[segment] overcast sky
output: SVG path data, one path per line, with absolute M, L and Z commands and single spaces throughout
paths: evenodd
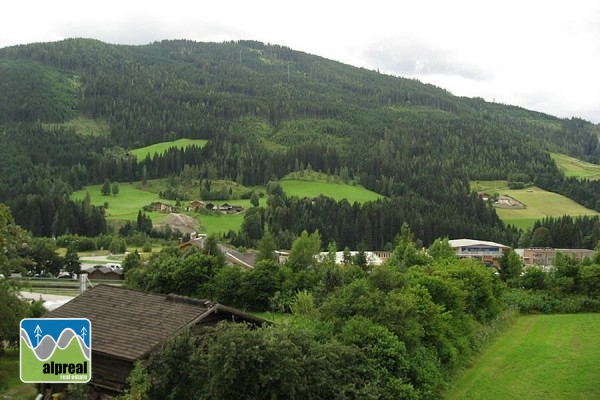
M 86 37 L 119 44 L 144 44 L 165 39 L 189 39 L 197 41 L 216 41 L 250 39 L 287 46 L 305 52 L 394 75 L 413 78 L 441 87 L 459 96 L 482 97 L 487 100 L 516 105 L 566 118 L 574 116 L 600 124 L 600 0 L 547 1 L 525 0 L 483 1 L 479 0 L 359 1 L 284 1 L 242 0 L 184 1 L 180 0 L 146 1 L 108 0 L 93 2 L 77 0 L 24 0 L 16 1 L 6 0 L 0 7 L 0 47 L 37 42 L 53 41 L 71 37 Z

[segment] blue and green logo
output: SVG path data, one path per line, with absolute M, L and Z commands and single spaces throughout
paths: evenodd
M 20 376 L 22 381 L 28 383 L 50 383 L 54 382 L 67 383 L 85 383 L 91 379 L 91 322 L 87 319 L 78 318 L 64 319 L 42 318 L 28 318 L 22 320 L 20 326 Z

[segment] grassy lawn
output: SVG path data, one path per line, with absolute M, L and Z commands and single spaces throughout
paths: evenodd
M 320 195 L 331 197 L 338 201 L 343 199 L 347 199 L 351 203 L 357 202 L 362 203 L 379 199 L 382 196 L 359 185 L 353 185 L 342 182 L 335 182 L 333 177 L 329 177 L 325 174 L 315 172 L 305 171 L 302 177 L 299 173 L 294 173 L 287 176 L 280 181 L 282 187 L 286 194 L 290 196 L 307 197 L 316 197 Z
M 106 201 L 109 205 L 106 211 L 107 219 L 113 219 L 135 221 L 139 210 L 153 202 L 160 201 L 174 205 L 176 201 L 171 201 L 160 199 L 157 193 L 138 189 L 135 185 L 127 183 L 121 183 L 119 186 L 119 192 L 117 196 L 102 196 L 101 191 L 102 185 L 94 185 L 88 186 L 81 190 L 77 191 L 72 194 L 72 198 L 78 200 L 85 198 L 87 192 L 90 195 L 92 205 L 102 206 Z M 148 214 L 154 223 L 164 222 L 166 218 L 166 214 L 156 213 L 152 212 Z
M 6 379 L 7 386 L 5 387 L 0 386 L 0 399 L 25 400 L 33 400 L 37 394 L 37 391 L 34 384 L 21 382 L 20 377 L 20 358 L 18 349 L 7 349 L 4 355 L 0 356 L 0 372 Z
M 141 148 L 131 150 L 130 153 L 136 156 L 137 160 L 144 160 L 149 153 L 151 157 L 155 154 L 161 154 L 165 153 L 168 149 L 173 147 L 182 148 L 188 147 L 192 145 L 203 147 L 209 141 L 202 139 L 178 139 L 180 140 L 165 142 L 157 143 L 152 145 Z
M 584 178 L 592 180 L 600 179 L 600 165 L 588 163 L 565 155 L 554 153 L 550 153 L 552 158 L 567 177 L 571 177 Z
M 446 396 L 446 400 L 511 400 L 515 399 L 542 400 L 583 400 L 600 398 L 600 386 L 598 380 L 600 369 L 600 314 L 574 314 L 572 315 L 547 315 L 525 316 L 518 318 L 515 324 L 505 332 L 478 357 L 473 366 L 458 376 L 452 388 Z
M 206 233 L 226 233 L 230 230 L 237 231 L 240 229 L 244 216 L 244 212 L 237 214 L 223 214 L 217 213 L 205 214 L 201 214 L 198 216 L 200 225 L 199 232 Z M 239 201 L 234 200 L 227 203 L 236 205 L 240 204 Z
M 175 201 L 160 199 L 157 193 L 140 189 L 138 184 L 134 184 L 124 183 L 119 185 L 120 190 L 118 196 L 101 196 L 101 189 L 102 185 L 92 185 L 73 193 L 72 199 L 83 199 L 89 192 L 92 204 L 100 206 L 106 202 L 110 205 L 106 211 L 108 220 L 136 221 L 139 210 L 153 202 L 158 201 L 170 204 L 175 205 Z M 200 223 L 200 232 L 207 233 L 226 233 L 231 229 L 235 231 L 239 230 L 243 220 L 244 213 L 236 214 L 221 214 L 217 213 L 203 214 L 187 213 L 195 218 L 199 219 Z M 237 200 L 215 200 L 210 202 L 219 205 L 225 203 L 235 205 L 239 205 L 247 209 L 251 207 L 250 200 L 246 199 L 239 199 Z M 152 220 L 153 224 L 160 224 L 166 222 L 168 214 L 155 212 L 145 212 Z M 264 198 L 259 200 L 261 205 L 265 205 L 266 200 Z M 149 185 L 151 191 L 153 186 Z
M 531 227 L 536 220 L 551 216 L 556 217 L 567 215 L 573 216 L 588 215 L 598 215 L 596 211 L 588 209 L 566 197 L 555 193 L 545 191 L 536 187 L 524 189 L 502 191 L 502 193 L 510 196 L 527 206 L 527 209 L 505 209 L 497 208 L 496 210 L 499 216 L 505 223 L 514 225 L 521 228 Z
M 471 183 L 473 190 L 480 191 L 484 191 L 490 194 L 496 193 L 509 196 L 526 205 L 526 209 L 508 209 L 496 208 L 496 212 L 505 223 L 514 225 L 519 228 L 525 229 L 531 227 L 536 220 L 546 217 L 560 217 L 566 215 L 574 216 L 589 215 L 599 215 L 596 211 L 588 209 L 568 198 L 564 196 L 535 187 L 513 190 L 509 189 L 506 181 L 479 181 Z

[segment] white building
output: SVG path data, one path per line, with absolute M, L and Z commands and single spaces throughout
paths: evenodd
M 508 246 L 494 242 L 469 239 L 455 239 L 449 241 L 450 246 L 453 248 L 458 257 L 463 258 L 471 258 L 480 260 L 490 266 L 498 266 L 498 260 L 503 254 L 503 250 L 511 248 Z
M 378 266 L 382 265 L 385 260 L 377 253 L 372 251 L 366 251 L 364 252 L 367 261 L 367 265 L 374 266 Z M 337 251 L 335 254 L 335 261 L 336 265 L 340 265 L 344 264 L 344 251 Z M 320 252 L 317 256 L 320 262 L 328 258 L 329 252 Z M 360 252 L 356 251 L 350 251 L 350 256 L 354 258 Z

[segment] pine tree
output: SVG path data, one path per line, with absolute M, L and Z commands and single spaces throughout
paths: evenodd
M 106 178 L 103 185 L 101 189 L 101 194 L 105 196 L 109 196 L 111 192 L 111 183 L 109 179 L 107 178 Z

